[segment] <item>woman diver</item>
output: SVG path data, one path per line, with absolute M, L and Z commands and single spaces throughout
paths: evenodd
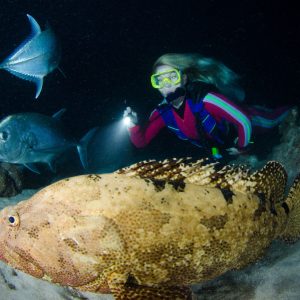
M 158 90 L 164 98 L 151 114 L 148 123 L 143 126 L 138 125 L 137 113 L 128 106 L 124 112 L 124 117 L 130 117 L 128 128 L 130 138 L 134 145 L 139 148 L 144 147 L 157 135 L 162 128 L 167 127 L 177 135 L 180 139 L 187 140 L 205 150 L 211 149 L 212 155 L 216 158 L 222 157 L 217 148 L 225 148 L 230 155 L 236 155 L 247 152 L 254 135 L 262 129 L 270 129 L 279 124 L 290 111 L 287 107 L 277 109 L 273 111 L 250 107 L 242 107 L 236 103 L 244 101 L 244 92 L 239 86 L 238 82 L 239 76 L 222 63 L 211 58 L 203 57 L 198 54 L 181 54 L 171 53 L 160 56 L 154 64 L 151 79 L 152 86 Z

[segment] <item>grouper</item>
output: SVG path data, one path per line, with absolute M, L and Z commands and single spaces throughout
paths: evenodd
M 300 176 L 296 178 L 286 197 L 285 194 L 287 176 L 283 166 L 278 162 L 270 161 L 260 170 L 253 172 L 242 166 L 230 166 L 220 167 L 215 163 L 204 160 L 192 161 L 187 158 L 159 161 L 143 161 L 111 173 L 82 175 L 61 180 L 44 188 L 27 200 L 3 209 L 0 213 L 0 259 L 11 266 L 35 277 L 44 279 L 56 284 L 73 287 L 78 290 L 112 294 L 117 299 L 188 299 L 192 296 L 190 285 L 215 278 L 229 270 L 240 269 L 261 258 L 274 239 L 282 239 L 289 242 L 295 242 L 300 237 Z

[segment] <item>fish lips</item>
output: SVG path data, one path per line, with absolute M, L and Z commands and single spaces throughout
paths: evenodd
M 1 249 L 0 252 L 0 259 L 12 267 L 38 278 L 42 278 L 45 274 L 41 267 L 35 263 L 33 262 L 35 261 L 30 255 L 30 254 L 21 249 L 17 248 L 15 249 L 11 249 L 8 245 L 7 249 Z M 2 252 L 1 254 L 2 250 L 4 250 L 3 253 Z
M 0 259 L 12 267 L 28 273 L 33 276 L 40 278 L 44 276 L 44 272 L 41 267 L 37 264 L 35 259 L 31 256 L 30 251 L 21 248 L 15 245 L 16 241 L 15 239 L 18 234 L 20 223 L 18 212 L 9 208 L 5 208 L 1 211 L 0 218 Z M 8 226 L 15 227 L 8 230 L 4 228 Z M 14 223 L 10 223 L 13 221 L 7 219 L 13 218 Z

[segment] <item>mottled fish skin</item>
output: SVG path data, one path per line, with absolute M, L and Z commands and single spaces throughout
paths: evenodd
M 12 266 L 36 277 L 84 291 L 103 293 L 113 293 L 116 299 L 188 299 L 191 295 L 190 285 L 214 278 L 231 269 L 239 269 L 261 258 L 272 241 L 277 238 L 285 238 L 292 241 L 299 237 L 299 179 L 296 180 L 286 201 L 284 199 L 284 191 L 286 183 L 286 173 L 279 163 L 269 162 L 263 169 L 252 174 L 244 167 L 227 166 L 221 169 L 214 163 L 204 160 L 193 162 L 188 158 L 142 162 L 109 174 L 76 176 L 59 181 L 41 190 L 28 200 L 21 202 L 15 206 L 3 209 L 0 214 L 0 259 Z

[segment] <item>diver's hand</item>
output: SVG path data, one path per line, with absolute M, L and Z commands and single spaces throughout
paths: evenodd
M 249 153 L 250 149 L 250 148 L 248 145 L 247 147 L 240 149 L 234 147 L 226 149 L 226 151 L 227 151 L 229 155 L 237 156 L 238 155 L 244 155 Z
M 123 119 L 128 129 L 129 128 L 134 127 L 138 122 L 138 120 L 137 113 L 130 108 L 132 107 L 127 107 L 124 111 L 123 115 Z
M 237 155 L 244 153 L 242 152 L 244 151 L 241 151 L 238 149 L 234 147 L 232 147 L 225 150 L 227 151 L 229 155 L 234 155 L 232 156 Z

